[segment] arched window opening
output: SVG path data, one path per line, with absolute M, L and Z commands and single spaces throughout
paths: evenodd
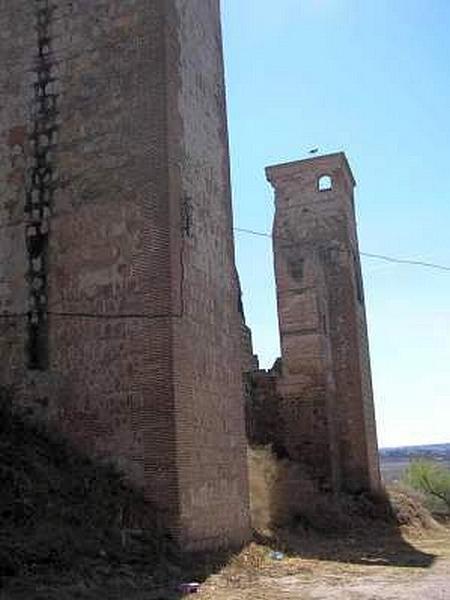
M 318 190 L 321 191 L 327 191 L 332 190 L 332 180 L 331 176 L 327 175 L 323 175 L 319 177 L 318 182 Z

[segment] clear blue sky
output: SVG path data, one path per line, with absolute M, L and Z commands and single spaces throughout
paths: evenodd
M 305 157 L 308 149 L 317 146 L 325 153 L 345 150 L 357 180 L 358 221 L 361 250 L 450 265 L 450 1 L 443 0 L 222 0 L 233 183 L 235 225 L 270 232 L 273 215 L 273 196 L 264 176 L 264 166 Z M 450 273 L 363 259 L 379 439 L 382 446 L 440 442 L 450 442 Z M 255 347 L 263 367 L 269 367 L 279 352 L 271 247 L 270 240 L 236 234 L 237 257 L 248 323 L 252 327 Z

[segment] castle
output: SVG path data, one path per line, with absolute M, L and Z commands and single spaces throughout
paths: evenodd
M 228 141 L 219 0 L 16 0 L 0 7 L 1 51 L 4 62 L 0 116 L 0 384 L 14 387 L 18 401 L 46 418 L 85 452 L 115 461 L 161 513 L 161 518 L 183 547 L 195 550 L 237 545 L 247 538 L 250 530 L 242 372 L 252 368 L 248 333 L 243 322 L 233 243 Z M 255 378 L 271 377 L 281 426 L 273 430 L 278 442 L 293 459 L 305 461 L 325 489 L 375 489 L 379 482 L 377 450 L 361 280 L 352 195 L 353 179 L 343 154 L 269 168 L 268 175 L 276 190 L 275 257 L 283 357 L 280 377 L 255 372 Z M 331 190 L 315 188 L 322 174 L 331 179 Z

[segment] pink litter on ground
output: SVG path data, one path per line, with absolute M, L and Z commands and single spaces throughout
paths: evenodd
M 188 594 L 193 594 L 198 592 L 200 588 L 200 584 L 198 583 L 182 583 L 184 584 L 180 584 L 179 589 L 180 592 Z

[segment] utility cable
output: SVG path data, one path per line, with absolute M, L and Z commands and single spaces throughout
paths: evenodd
M 104 319 L 108 320 L 121 319 L 141 319 L 148 320 L 178 318 L 182 318 L 185 312 L 184 291 L 185 269 L 183 256 L 184 246 L 184 235 L 180 249 L 180 269 L 181 273 L 180 284 L 180 312 L 175 314 L 173 313 L 157 313 L 153 314 L 129 313 L 122 313 L 110 314 L 106 313 L 76 312 L 61 312 L 49 310 L 44 312 L 48 316 L 67 318 Z M 396 264 L 403 264 L 450 272 L 450 266 L 418 260 L 397 258 L 391 256 L 364 252 L 360 252 L 361 255 L 370 258 L 384 261 Z M 272 235 L 268 233 L 239 227 L 233 227 L 234 231 L 250 235 L 272 239 Z M 20 313 L 6 313 L 0 314 L 0 319 L 25 318 L 29 316 L 29 312 L 22 312 Z M 191 236 L 189 227 L 184 233 L 189 237 Z M 287 238 L 278 237 L 277 239 L 292 241 Z
M 418 260 L 410 259 L 405 259 L 384 255 L 360 251 L 360 255 L 366 257 L 385 261 L 398 264 L 404 264 L 429 268 L 450 272 L 450 266 Z M 273 239 L 273 236 L 269 233 L 257 231 L 249 229 L 235 227 L 234 231 L 245 234 Z M 286 238 L 277 236 L 276 239 L 288 241 L 293 241 Z
M 176 313 L 156 313 L 152 314 L 138 313 L 101 313 L 69 311 L 62 312 L 51 310 L 42 311 L 44 315 L 49 317 L 70 318 L 93 319 L 115 320 L 118 319 L 141 319 L 145 320 L 170 319 L 175 318 L 179 319 L 183 318 L 185 311 L 184 285 L 185 279 L 184 249 L 185 235 L 182 235 L 180 246 L 180 287 L 179 291 L 180 305 L 180 310 Z M 0 319 L 29 318 L 31 312 L 19 312 L 15 313 L 4 313 L 0 314 Z M 190 233 L 186 232 L 187 237 L 190 237 Z

